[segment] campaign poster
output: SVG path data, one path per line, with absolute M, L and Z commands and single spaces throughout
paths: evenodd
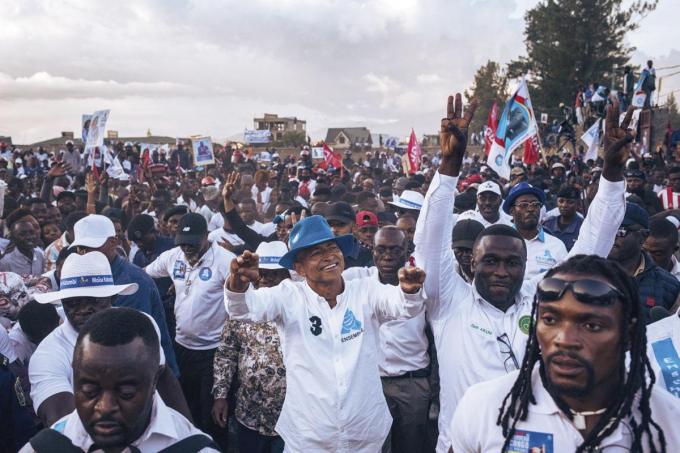
M 212 143 L 210 137 L 196 137 L 191 139 L 192 146 L 194 165 L 195 167 L 211 165 L 215 164 Z

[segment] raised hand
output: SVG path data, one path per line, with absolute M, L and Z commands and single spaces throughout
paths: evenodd
M 46 176 L 51 179 L 65 175 L 67 170 L 69 170 L 70 167 L 61 161 L 55 163 L 49 170 Z
M 464 157 L 467 143 L 469 125 L 474 115 L 477 105 L 477 100 L 473 99 L 464 113 L 463 111 L 462 98 L 460 93 L 456 93 L 455 97 L 450 95 L 447 102 L 447 116 L 441 120 L 440 137 L 440 145 L 442 156 L 442 164 L 440 167 L 440 172 L 456 177 L 461 164 Z
M 306 217 L 306 211 L 304 208 L 301 212 L 299 219 L 296 214 L 293 212 L 291 212 L 290 216 L 292 225 L 294 226 L 296 224 L 300 221 L 305 219 Z
M 628 130 L 635 108 L 630 105 L 623 120 L 619 125 L 619 104 L 618 100 L 614 100 L 612 104 L 607 106 L 606 112 L 605 125 L 603 167 L 602 175 L 609 181 L 619 181 L 623 179 L 623 171 L 630 152 L 630 148 L 629 144 L 633 141 L 634 135 Z
M 96 180 L 93 174 L 94 173 L 88 173 L 86 177 L 86 183 L 85 185 L 87 193 L 90 194 L 94 193 L 96 189 Z
M 235 208 L 232 198 L 233 195 L 236 191 L 237 185 L 240 175 L 238 172 L 232 172 L 227 175 L 224 185 L 222 189 L 222 193 L 224 208 L 225 212 L 228 212 Z
M 417 292 L 422 288 L 425 277 L 425 271 L 416 267 L 404 267 L 399 270 L 398 275 L 400 286 L 403 292 L 409 294 L 413 294 Z
M 230 264 L 230 274 L 227 283 L 227 287 L 230 291 L 239 292 L 245 292 L 251 282 L 257 282 L 259 279 L 259 258 L 257 254 L 246 250 L 243 254 L 233 259 Z

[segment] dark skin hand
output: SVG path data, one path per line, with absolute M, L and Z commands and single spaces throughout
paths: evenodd
M 633 135 L 628 130 L 635 108 L 631 105 L 627 111 L 623 121 L 619 124 L 619 103 L 616 99 L 611 105 L 607 106 L 605 122 L 604 151 L 604 161 L 602 175 L 609 181 L 615 182 L 623 180 L 623 173 L 630 151 L 630 144 L 633 140 Z
M 474 115 L 477 105 L 477 100 L 473 99 L 464 113 L 463 112 L 462 98 L 460 93 L 456 93 L 455 98 L 449 95 L 447 103 L 447 116 L 441 120 L 440 139 L 440 145 L 442 157 L 439 169 L 440 174 L 451 176 L 458 176 L 465 154 L 467 142 L 469 125 Z

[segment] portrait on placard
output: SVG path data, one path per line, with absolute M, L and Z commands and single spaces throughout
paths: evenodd
M 192 143 L 193 158 L 195 166 L 204 166 L 214 164 L 215 162 L 212 144 L 210 137 L 198 137 L 192 139 L 191 143 Z

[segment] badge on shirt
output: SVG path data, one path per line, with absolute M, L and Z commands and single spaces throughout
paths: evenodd
M 343 342 L 348 341 L 359 336 L 363 332 L 362 323 L 358 320 L 356 318 L 353 312 L 349 309 L 347 309 L 344 315 L 343 322 L 341 330 L 341 335 L 343 335 L 341 341 Z
M 200 269 L 199 274 L 199 278 L 204 281 L 209 281 L 212 275 L 212 270 L 208 267 L 204 267 Z
M 186 274 L 186 265 L 183 261 L 179 260 L 178 260 L 174 262 L 173 273 L 173 279 L 184 279 Z
M 510 442 L 506 453 L 553 453 L 553 435 L 550 433 L 545 433 L 517 430 Z
M 528 336 L 531 325 L 531 316 L 529 315 L 525 315 L 519 318 L 518 324 L 520 331 L 526 335 Z

